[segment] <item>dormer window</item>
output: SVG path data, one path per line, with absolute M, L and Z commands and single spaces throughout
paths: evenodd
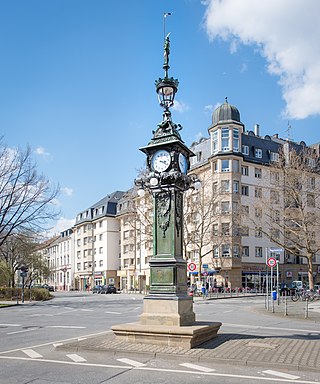
M 255 148 L 255 157 L 258 158 L 262 158 L 262 149 L 258 148 Z
M 242 145 L 242 154 L 245 155 L 249 155 L 249 147 L 246 145 Z

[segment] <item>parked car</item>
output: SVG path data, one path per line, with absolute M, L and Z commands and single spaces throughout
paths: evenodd
M 101 293 L 101 288 L 103 288 L 99 285 L 98 285 L 94 286 L 94 287 L 92 291 L 93 293 L 97 293 L 97 294 Z
M 48 290 L 49 291 L 54 292 L 54 286 L 50 286 L 47 284 L 35 284 L 30 287 L 32 288 L 43 288 Z
M 101 289 L 100 293 L 103 294 L 108 294 L 115 293 L 113 294 L 117 293 L 117 290 L 115 286 L 113 285 L 104 285 L 100 287 L 102 288 Z

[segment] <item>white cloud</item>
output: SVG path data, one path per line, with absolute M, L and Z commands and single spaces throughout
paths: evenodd
M 38 147 L 35 149 L 35 153 L 40 156 L 47 157 L 51 156 L 50 155 L 50 153 L 46 151 L 44 147 Z
M 62 193 L 67 196 L 69 197 L 73 195 L 74 190 L 73 189 L 68 187 L 65 187 L 61 189 Z
M 320 30 L 319 16 L 320 10 L 320 0 L 271 0 L 263 1 L 241 0 L 209 0 L 204 4 L 208 5 L 205 20 L 205 25 L 210 39 L 221 38 L 230 43 L 230 51 L 234 52 L 240 44 L 251 45 L 255 47 L 266 60 L 269 73 L 278 76 L 286 106 L 284 113 L 286 117 L 294 119 L 301 119 L 314 115 L 320 115 L 320 68 L 319 64 L 320 58 L 320 46 L 319 42 Z
M 69 219 L 62 217 L 60 217 L 55 224 L 54 227 L 49 230 L 44 234 L 46 238 L 50 238 L 54 236 L 60 235 L 61 232 L 66 230 L 74 226 L 75 222 L 75 219 Z
M 183 102 L 176 100 L 175 100 L 173 105 L 172 110 L 182 113 L 188 110 L 189 110 L 189 106 L 187 105 Z

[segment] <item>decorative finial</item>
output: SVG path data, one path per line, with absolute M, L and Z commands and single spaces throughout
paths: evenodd
M 225 103 L 229 104 L 228 103 L 228 100 L 227 99 L 229 98 L 225 97 Z

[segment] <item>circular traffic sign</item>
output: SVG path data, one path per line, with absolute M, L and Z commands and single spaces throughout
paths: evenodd
M 268 258 L 267 263 L 267 264 L 269 267 L 273 267 L 277 264 L 277 260 L 275 258 L 272 257 Z
M 192 272 L 196 270 L 196 268 L 197 268 L 195 263 L 191 262 L 192 263 L 189 263 L 187 267 L 188 267 L 188 270 Z

